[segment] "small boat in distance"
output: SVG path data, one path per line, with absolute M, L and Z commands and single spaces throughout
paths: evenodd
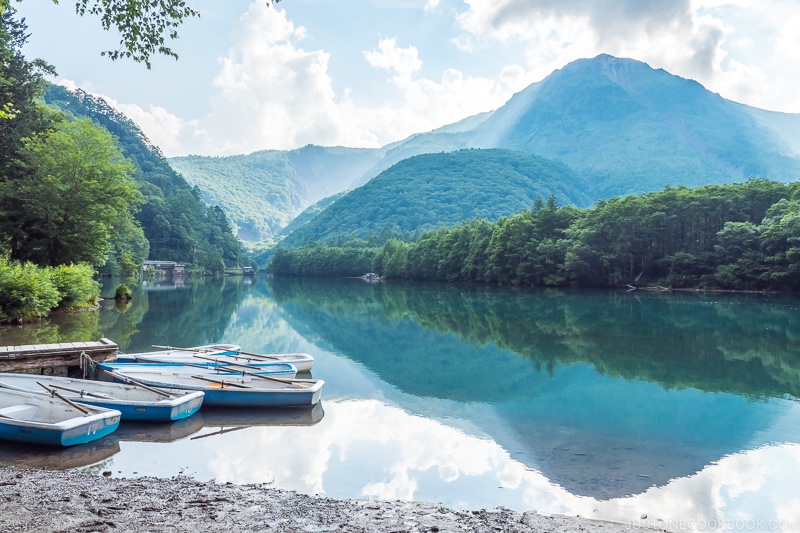
M 288 379 L 258 372 L 223 373 L 203 372 L 199 369 L 188 367 L 165 367 L 159 372 L 148 369 L 142 369 L 140 364 L 119 365 L 113 370 L 103 369 L 118 381 L 130 380 L 169 392 L 176 390 L 193 390 L 205 392 L 204 406 L 242 407 L 285 407 L 314 405 L 320 401 L 324 381 L 315 379 Z
M 0 388 L 0 438 L 19 442 L 57 446 L 70 446 L 87 443 L 109 435 L 116 430 L 120 423 L 121 413 L 117 410 L 108 409 L 77 403 L 65 398 L 55 391 L 50 395 Z
M 125 354 L 117 354 L 116 362 L 195 362 L 199 360 L 210 359 L 230 360 L 239 364 L 270 363 L 288 363 L 294 365 L 299 373 L 311 371 L 314 360 L 313 356 L 303 353 L 259 354 L 241 351 L 239 345 L 227 344 L 216 344 L 187 348 L 178 348 L 166 346 L 152 346 L 156 348 L 165 348 L 159 351 Z
M 178 394 L 171 394 L 134 384 L 124 384 L 64 377 L 17 373 L 0 373 L 0 388 L 11 389 L 41 394 L 48 394 L 44 387 L 55 390 L 72 401 L 120 411 L 123 420 L 158 421 L 172 421 L 189 417 L 201 408 L 203 401 L 203 392 L 185 391 Z

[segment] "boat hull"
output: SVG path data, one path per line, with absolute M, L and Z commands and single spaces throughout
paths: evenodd
M 113 376 L 115 380 L 123 381 L 129 379 L 170 392 L 191 390 L 204 392 L 203 404 L 207 406 L 226 407 L 286 407 L 314 405 L 320 401 L 324 380 L 302 379 L 285 380 L 261 376 L 243 376 L 235 374 L 208 374 L 193 376 L 183 373 L 170 373 L 138 372 L 132 369 L 116 371 Z
M 228 359 L 233 363 L 250 365 L 261 363 L 286 363 L 294 365 L 298 372 L 311 372 L 314 360 L 313 356 L 303 353 L 263 354 L 252 354 L 242 353 L 237 345 L 211 345 L 185 349 L 177 349 L 173 348 L 159 351 L 127 354 L 118 354 L 116 359 L 118 363 L 143 362 L 161 362 L 165 363 L 190 362 L 196 364 L 209 358 L 217 359 L 223 361 Z
M 255 373 L 289 379 L 296 377 L 297 369 L 293 365 L 285 363 L 272 363 L 241 367 L 210 362 L 196 363 L 192 362 L 188 364 L 180 362 L 117 362 L 113 363 L 97 363 L 97 368 L 108 371 L 115 372 L 133 369 L 144 372 L 159 374 L 165 371 L 190 374 L 228 374 Z
M 129 385 L 61 377 L 6 373 L 0 375 L 0 388 L 10 389 L 48 395 L 39 384 L 56 388 L 60 394 L 73 401 L 108 409 L 114 409 L 120 411 L 123 420 L 140 421 L 174 421 L 189 417 L 200 409 L 203 403 L 203 393 L 195 391 L 183 391 L 169 399 L 155 392 Z M 93 397 L 92 393 L 107 397 L 101 398 Z
M 0 394 L 0 438 L 25 443 L 67 447 L 92 442 L 113 433 L 119 425 L 122 414 L 118 411 L 88 406 L 88 415 L 58 399 L 39 394 L 8 390 L 2 390 Z

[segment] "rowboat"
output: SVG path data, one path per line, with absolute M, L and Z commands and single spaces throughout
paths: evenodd
M 248 372 L 289 379 L 296 378 L 297 368 L 287 363 L 256 363 L 248 365 L 234 363 L 230 361 L 218 362 L 211 360 L 204 361 L 199 360 L 188 362 L 128 362 L 98 363 L 97 368 L 102 370 L 111 371 L 130 369 L 135 369 L 141 372 L 161 373 L 165 371 L 177 373 L 192 374 L 226 374 Z
M 116 380 L 121 381 L 130 380 L 170 392 L 174 390 L 195 390 L 204 392 L 204 406 L 240 407 L 281 407 L 314 405 L 320 401 L 324 381 L 315 379 L 286 379 L 266 374 L 244 371 L 240 373 L 203 373 L 199 368 L 194 372 L 188 372 L 186 368 L 162 366 L 162 370 L 158 372 L 151 369 L 143 369 L 138 365 L 132 364 L 125 367 L 119 365 L 113 370 L 105 370 Z
M 203 393 L 195 391 L 172 395 L 161 391 L 134 385 L 54 376 L 44 376 L 31 374 L 9 373 L 0 373 L 0 388 L 47 394 L 43 386 L 56 390 L 67 398 L 73 401 L 120 411 L 123 420 L 158 421 L 171 421 L 189 417 L 201 408 L 203 401 Z
M 19 442 L 60 446 L 70 446 L 87 443 L 102 438 L 117 429 L 121 418 L 121 411 L 76 403 L 61 396 L 58 392 L 48 395 L 0 388 L 0 438 Z
M 117 354 L 116 362 L 193 362 L 210 358 L 224 360 L 230 360 L 241 364 L 270 363 L 287 363 L 292 364 L 296 367 L 298 372 L 307 372 L 311 370 L 314 362 L 313 356 L 303 353 L 258 354 L 246 352 L 242 352 L 238 345 L 228 344 L 218 344 L 214 345 L 207 345 L 190 348 L 178 348 L 166 346 L 153 346 L 164 350 L 148 352 L 125 354 Z

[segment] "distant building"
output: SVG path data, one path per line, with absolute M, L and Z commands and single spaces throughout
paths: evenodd
M 242 271 L 243 275 L 255 275 L 255 270 L 253 267 L 249 266 L 244 266 L 243 268 L 242 266 Z
M 182 276 L 187 274 L 185 264 L 177 263 L 173 261 L 167 261 L 147 260 L 142 263 L 142 273 L 155 273 L 155 271 L 160 271 L 171 276 Z

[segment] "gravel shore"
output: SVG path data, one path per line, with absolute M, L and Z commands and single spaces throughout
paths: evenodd
M 241 485 L 198 482 L 189 478 L 106 478 L 74 471 L 58 471 L 0 467 L 0 531 L 65 532 L 225 532 L 387 532 L 569 532 L 604 533 L 633 531 L 629 526 L 564 516 L 547 517 L 532 512 L 520 513 L 507 510 L 457 512 L 429 503 L 364 500 L 335 500 L 319 496 L 309 496 L 275 489 L 267 485 Z

